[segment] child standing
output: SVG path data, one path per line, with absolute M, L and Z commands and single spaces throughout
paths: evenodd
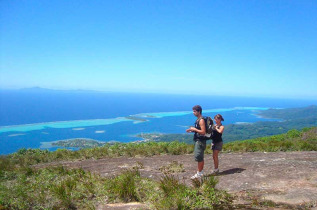
M 214 165 L 214 169 L 213 174 L 215 174 L 219 173 L 219 160 L 218 156 L 220 151 L 222 150 L 223 142 L 222 138 L 222 134 L 224 130 L 224 127 L 221 122 L 224 121 L 222 115 L 218 114 L 214 117 L 215 123 L 213 127 L 213 132 L 212 145 L 213 155 Z

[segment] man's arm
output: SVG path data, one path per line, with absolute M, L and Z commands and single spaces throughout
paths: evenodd
M 199 122 L 199 123 L 201 130 L 198 130 L 197 128 L 197 133 L 199 133 L 201 135 L 205 135 L 206 133 L 205 120 L 202 118 Z
M 206 134 L 205 121 L 204 122 L 203 117 L 199 122 L 200 128 L 201 128 L 200 130 L 194 127 L 192 127 L 186 130 L 186 132 L 196 132 L 201 135 L 205 135 Z

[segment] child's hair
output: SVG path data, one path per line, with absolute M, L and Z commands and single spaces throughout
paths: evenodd
M 222 120 L 220 121 L 224 121 L 223 117 L 221 116 L 223 115 L 218 114 L 214 116 L 214 119 L 217 119 L 215 118 Z
M 202 112 L 202 107 L 199 105 L 195 105 L 192 109 L 198 112 L 200 112 L 201 115 Z

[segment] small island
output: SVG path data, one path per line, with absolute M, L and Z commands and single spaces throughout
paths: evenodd
M 51 143 L 52 146 L 64 147 L 81 148 L 79 149 L 86 148 L 99 147 L 104 145 L 108 143 L 106 142 L 101 142 L 93 139 L 83 138 L 77 138 L 73 139 L 69 139 L 57 141 Z
M 124 118 L 129 119 L 130 119 L 130 120 L 144 122 L 149 120 L 146 120 L 146 119 L 133 116 L 129 116 Z

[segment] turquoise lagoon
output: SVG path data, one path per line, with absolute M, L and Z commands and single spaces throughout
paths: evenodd
M 49 142 L 54 142 L 59 140 L 63 140 L 81 138 L 93 139 L 104 142 L 111 142 L 115 141 L 122 142 L 130 142 L 143 140 L 135 135 L 142 133 L 185 133 L 186 128 L 193 125 L 195 118 L 190 109 L 186 111 L 142 113 L 131 115 L 124 117 L 120 117 L 105 119 L 73 120 L 69 121 L 62 121 L 28 124 L 5 126 L 0 126 L 0 137 L 2 146 L 0 150 L 0 154 L 6 154 L 14 152 L 21 148 L 38 148 L 55 150 L 59 147 L 51 147 Z M 237 107 L 233 108 L 227 108 L 207 109 L 203 111 L 204 115 L 212 117 L 220 112 L 224 116 L 225 120 L 224 124 L 241 123 L 250 123 L 263 120 L 267 121 L 268 119 L 259 118 L 257 114 L 259 110 L 266 110 L 266 107 Z M 12 145 L 7 148 L 6 145 Z
M 225 125 L 236 123 L 252 123 L 258 121 L 269 121 L 258 116 L 258 111 L 270 108 L 280 108 L 303 107 L 317 103 L 316 99 L 308 100 L 275 99 L 248 97 L 238 97 L 158 94 L 116 93 L 89 91 L 59 91 L 40 89 L 36 88 L 23 90 L 0 90 L 0 154 L 7 154 L 15 152 L 22 148 L 47 148 L 51 150 L 57 149 L 47 146 L 51 142 L 68 139 L 83 138 L 92 139 L 104 142 L 116 141 L 121 142 L 130 142 L 143 140 L 135 135 L 142 133 L 185 133 L 186 128 L 193 125 L 195 119 L 191 109 L 194 105 L 199 104 L 203 107 L 203 115 L 212 117 L 219 113 L 223 115 Z

